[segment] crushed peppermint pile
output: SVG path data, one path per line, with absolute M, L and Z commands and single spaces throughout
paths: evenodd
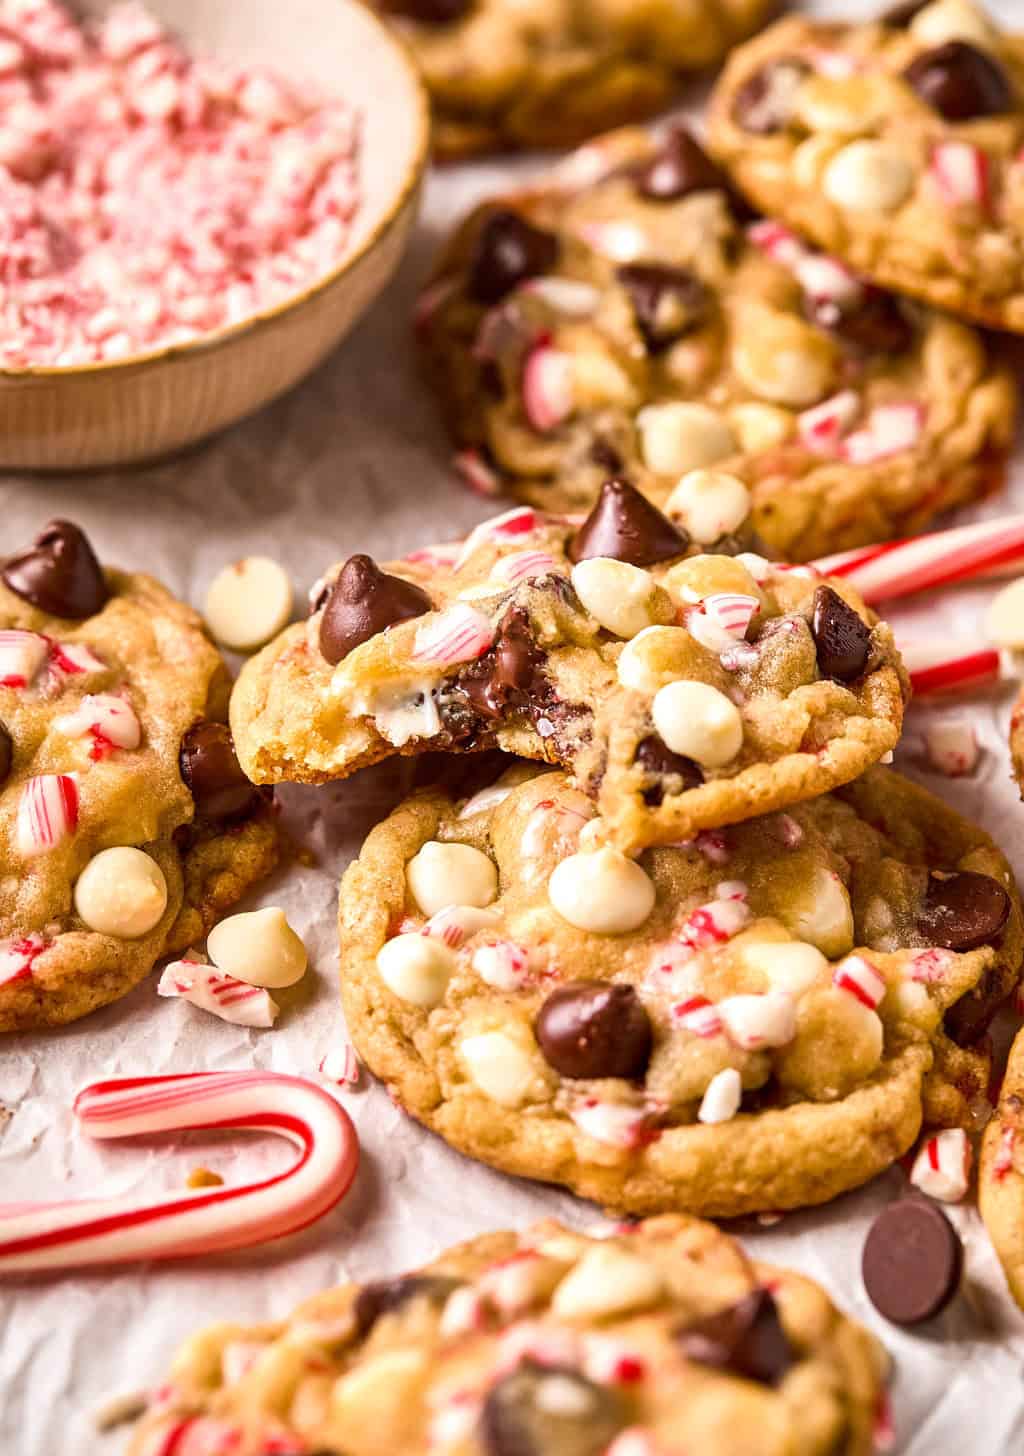
M 69 366 L 119 359 L 194 339 L 281 304 L 328 273 L 345 255 L 358 202 L 359 118 L 347 103 L 301 97 L 274 73 L 191 58 L 140 4 L 117 4 L 95 28 L 81 26 L 54 0 L 0 0 L 0 367 Z

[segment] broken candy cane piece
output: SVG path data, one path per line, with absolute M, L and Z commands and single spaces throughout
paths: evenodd
M 864 1005 L 874 1011 L 884 998 L 887 988 L 886 980 L 875 967 L 863 957 L 856 955 L 849 955 L 835 967 L 832 978 L 834 986 L 851 994 Z
M 751 620 L 759 610 L 760 604 L 756 597 L 738 593 L 717 593 L 704 598 L 697 607 L 686 613 L 685 624 L 688 631 L 703 646 L 716 653 L 722 653 L 743 641 Z
M 613 1146 L 632 1149 L 642 1146 L 653 1139 L 654 1131 L 650 1125 L 646 1114 L 642 1109 L 616 1104 L 602 1102 L 595 1098 L 587 1098 L 570 1109 L 570 1116 L 580 1130 L 597 1141 Z
M 232 1072 L 137 1078 L 95 1083 L 79 1093 L 73 1109 L 82 1131 L 96 1138 L 120 1138 L 199 1129 L 265 1131 L 280 1134 L 296 1146 L 300 1154 L 289 1170 L 249 1184 L 170 1192 L 149 1202 L 129 1197 L 0 1206 L 0 1270 L 7 1272 L 80 1267 L 132 1261 L 207 1255 L 259 1244 L 307 1226 L 335 1206 L 349 1188 L 358 1164 L 358 1139 L 348 1116 L 326 1091 L 300 1078 L 267 1072 Z
M 716 1009 L 728 1035 L 735 1045 L 746 1050 L 786 1046 L 796 1035 L 796 1007 L 794 997 L 785 991 L 771 991 L 766 993 L 742 994 L 728 997 L 719 1002 Z
M 496 563 L 493 574 L 496 579 L 513 584 L 522 581 L 564 572 L 564 566 L 548 553 L 538 550 L 528 550 L 511 554 Z
M 462 542 L 454 563 L 454 569 L 458 570 L 481 545 L 489 542 L 501 545 L 518 541 L 526 541 L 543 523 L 543 517 L 530 507 L 517 507 L 481 523 L 472 530 Z
M 487 498 L 495 497 L 501 494 L 502 482 L 500 477 L 483 458 L 478 450 L 468 449 L 457 453 L 453 457 L 453 464 L 464 485 L 475 494 Z
M 806 448 L 822 455 L 838 454 L 843 437 L 847 435 L 856 420 L 861 408 L 861 399 L 854 390 L 846 390 L 799 415 L 797 422 L 798 435 Z
M 474 951 L 471 962 L 473 970 L 489 985 L 497 989 L 509 991 L 521 989 L 530 978 L 530 963 L 528 951 L 522 946 L 506 940 L 481 946 Z
M 989 157 L 975 145 L 961 141 L 950 141 L 937 144 L 931 154 L 929 173 L 944 204 L 951 208 L 966 206 L 987 208 L 990 198 L 991 163 Z
M 923 738 L 926 759 L 929 765 L 940 773 L 950 777 L 963 777 L 971 774 L 977 766 L 981 752 L 975 727 L 964 719 L 928 725 L 924 731 Z
M 55 719 L 54 729 L 68 737 L 92 737 L 91 757 L 98 759 L 118 749 L 131 750 L 139 747 L 141 740 L 141 728 L 135 712 L 125 699 L 111 694 L 85 695 L 75 711 Z
M 522 390 L 524 412 L 531 427 L 541 433 L 551 432 L 570 417 L 574 408 L 574 385 L 572 356 L 545 343 L 534 346 L 527 356 L 523 367 Z
M 52 943 L 35 933 L 23 937 L 0 942 L 0 986 L 30 977 L 35 959 Z
M 675 1024 L 699 1037 L 706 1038 L 717 1036 L 723 1030 L 723 1023 L 716 1007 L 704 996 L 696 995 L 673 1005 L 670 1013 Z
M 780 265 L 795 270 L 800 263 L 810 256 L 809 251 L 796 234 L 781 224 L 771 221 L 762 221 L 754 224 L 747 229 L 747 236 L 751 243 Z
M 875 406 L 862 428 L 847 437 L 841 447 L 841 455 L 852 464 L 870 464 L 915 447 L 923 431 L 925 412 L 923 406 L 915 402 Z
M 83 675 L 106 670 L 106 664 L 82 643 L 63 643 L 50 641 L 50 667 L 52 671 L 68 676 Z
M 489 621 L 483 614 L 461 602 L 438 614 L 436 618 L 419 629 L 415 637 L 412 658 L 417 663 L 435 663 L 442 666 L 473 660 L 487 651 L 493 640 L 493 630 Z
M 360 1063 L 353 1047 L 348 1043 L 331 1049 L 320 1061 L 318 1070 L 322 1076 L 340 1086 L 356 1086 L 360 1080 L 361 1070 Z
M 921 1148 L 915 1160 L 910 1174 L 911 1182 L 928 1196 L 947 1203 L 959 1202 L 965 1197 L 969 1186 L 972 1152 L 966 1133 L 962 1128 L 947 1129 L 928 1139 Z
M 253 1028 L 266 1029 L 272 1026 L 280 1009 L 265 989 L 252 986 L 218 970 L 215 966 L 196 961 L 184 960 L 167 965 L 156 988 L 160 997 L 179 997 L 229 1023 Z
M 24 788 L 18 805 L 15 834 L 18 851 L 24 856 L 33 856 L 54 848 L 75 831 L 79 816 L 78 774 L 41 775 L 29 779 Z
M 458 949 L 467 938 L 481 930 L 494 926 L 500 921 L 500 913 L 494 910 L 468 905 L 451 904 L 432 915 L 422 927 L 421 934 L 441 939 L 452 950 Z
M 0 687 L 22 689 L 32 684 L 49 656 L 50 644 L 47 638 L 35 632 L 12 629 L 0 631 Z

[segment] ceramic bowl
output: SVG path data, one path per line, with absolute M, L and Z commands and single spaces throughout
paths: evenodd
M 359 0 L 148 0 L 148 7 L 194 54 L 269 67 L 293 82 L 348 100 L 362 115 L 361 184 L 363 198 L 344 261 L 315 285 L 284 303 L 233 326 L 186 343 L 113 362 L 63 368 L 28 368 L 0 371 L 0 466 L 36 469 L 76 469 L 125 464 L 171 454 L 239 420 L 294 386 L 338 344 L 395 272 L 412 227 L 429 152 L 429 106 L 418 72 L 404 47 Z M 95 17 L 110 8 L 111 0 L 71 0 L 77 14 Z

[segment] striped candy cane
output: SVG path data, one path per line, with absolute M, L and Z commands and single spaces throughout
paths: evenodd
M 170 1131 L 224 1129 L 273 1132 L 289 1140 L 299 1151 L 291 1168 L 261 1180 L 239 1185 L 174 1191 L 150 1201 L 127 1197 L 46 1203 L 0 1205 L 0 1273 L 27 1272 L 221 1253 L 272 1240 L 309 1225 L 334 1207 L 350 1187 L 358 1165 L 358 1138 L 346 1113 L 326 1091 L 300 1078 L 267 1072 L 230 1072 L 135 1078 L 94 1083 L 80 1093 L 73 1108 L 82 1130 L 99 1139 L 126 1138 Z
M 931 588 L 950 585 L 986 575 L 1024 570 L 1024 518 L 1022 514 L 827 556 L 812 563 L 824 575 L 845 578 L 869 604 L 892 600 Z

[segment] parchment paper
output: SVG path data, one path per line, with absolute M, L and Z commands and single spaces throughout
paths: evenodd
M 196 605 L 217 568 L 244 553 L 263 552 L 281 559 L 303 593 L 328 563 L 359 549 L 385 560 L 427 542 L 452 538 L 498 508 L 470 496 L 452 479 L 448 448 L 409 357 L 408 322 L 414 294 L 441 234 L 468 203 L 530 166 L 519 162 L 451 170 L 432 179 L 412 251 L 397 281 L 332 360 L 292 396 L 182 460 L 140 471 L 49 480 L 2 478 L 0 549 L 12 550 L 57 512 L 81 521 L 104 560 L 151 571 Z M 8 1282 L 0 1289 L 0 1456 L 102 1456 L 122 1450 L 125 1432 L 98 1437 L 92 1414 L 110 1395 L 155 1385 L 179 1339 L 213 1318 L 253 1320 L 282 1316 L 298 1299 L 340 1280 L 366 1278 L 414 1266 L 452 1241 L 553 1213 L 580 1227 L 599 1221 L 598 1210 L 555 1191 L 503 1177 L 458 1156 L 402 1115 L 365 1076 L 359 1090 L 342 1095 L 362 1138 L 362 1166 L 353 1190 L 335 1212 L 301 1235 L 264 1249 L 212 1261 Z M 232 1179 L 288 1156 L 273 1140 L 96 1145 L 75 1134 L 68 1114 L 75 1092 L 88 1081 L 108 1076 L 257 1066 L 315 1077 L 319 1059 L 345 1034 L 336 987 L 335 897 L 338 877 L 367 830 L 404 789 L 408 768 L 385 766 L 342 786 L 280 793 L 287 827 L 316 863 L 286 866 L 252 903 L 282 904 L 309 948 L 313 969 L 272 1032 L 233 1028 L 183 1003 L 158 1001 L 153 976 L 125 1000 L 62 1032 L 2 1040 L 0 1059 L 0 1202 L 178 1187 L 200 1163 Z M 972 1209 L 952 1211 L 969 1244 L 965 1294 L 926 1334 L 902 1334 L 875 1315 L 859 1280 L 860 1251 L 870 1218 L 906 1181 L 898 1169 L 826 1209 L 740 1230 L 757 1255 L 789 1263 L 822 1281 L 847 1310 L 875 1328 L 895 1357 L 896 1449 L 905 1456 L 995 1455 L 1024 1451 L 1024 1322 L 1010 1303 L 982 1226 Z M 1009 779 L 1005 743 L 1012 693 L 932 711 L 973 718 L 986 750 L 977 777 L 959 783 L 920 772 L 912 746 L 926 710 L 914 710 L 897 764 L 988 826 L 1024 877 L 1024 810 Z M 892 615 L 900 626 L 973 641 L 990 588 L 964 589 Z M 1024 509 L 1024 471 L 1017 465 L 1008 494 L 975 515 Z M 833 12 L 871 9 L 835 2 Z

